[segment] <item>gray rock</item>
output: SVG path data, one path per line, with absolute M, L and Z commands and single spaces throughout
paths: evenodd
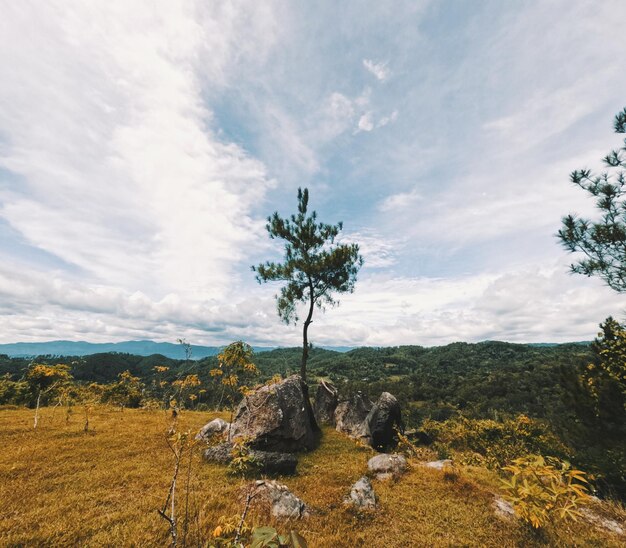
M 400 454 L 380 454 L 371 458 L 368 462 L 368 469 L 371 473 L 375 474 L 377 479 L 387 479 L 391 477 L 397 477 L 403 474 L 407 469 L 407 462 L 405 457 Z
M 232 454 L 233 444 L 229 442 L 224 442 L 217 445 L 208 447 L 203 453 L 204 459 L 210 462 L 221 464 L 227 464 L 233 459 Z
M 387 392 L 383 392 L 368 414 L 365 420 L 370 438 L 370 443 L 373 448 L 379 451 L 386 451 L 396 446 L 398 442 L 397 437 L 396 428 L 403 432 L 403 427 L 400 404 L 394 396 Z
M 372 509 L 376 507 L 377 502 L 375 493 L 371 483 L 367 476 L 362 476 L 352 487 L 349 497 L 345 499 L 344 504 L 351 504 L 358 508 Z
M 314 409 L 315 416 L 318 424 L 326 424 L 335 425 L 335 420 L 334 416 L 338 403 L 338 394 L 337 390 L 333 385 L 322 380 L 319 385 L 316 394 Z
M 616 521 L 602 516 L 589 507 L 580 508 L 580 512 L 584 519 L 595 526 L 606 531 L 613 533 L 619 536 L 626 536 L 626 523 L 620 523 Z
M 204 426 L 202 428 L 198 433 L 195 438 L 197 440 L 202 440 L 208 443 L 212 438 L 225 436 L 227 434 L 230 423 L 220 418 L 216 418 L 211 421 Z
M 303 501 L 290 492 L 287 486 L 271 480 L 257 480 L 253 486 L 252 494 L 255 505 L 264 505 L 269 507 L 272 516 L 282 519 L 297 519 L 309 516 L 309 510 Z
M 372 407 L 372 403 L 359 391 L 351 399 L 338 404 L 334 414 L 336 430 L 356 439 L 360 439 L 369 444 L 371 440 L 370 434 L 366 419 Z
M 396 398 L 388 392 L 383 392 L 375 404 L 371 403 L 363 394 L 359 392 L 349 400 L 338 404 L 335 411 L 335 422 L 337 430 L 363 442 L 379 451 L 387 451 L 397 445 L 397 439 L 396 428 L 403 432 L 403 426 L 400 406 Z
M 308 397 L 308 388 L 299 375 L 293 375 L 280 382 L 258 388 L 246 396 L 238 406 L 231 428 L 231 439 L 245 438 L 251 448 L 268 451 L 291 452 L 315 448 L 319 437 L 319 430 Z
M 502 519 L 506 520 L 510 520 L 515 518 L 515 512 L 513 507 L 511 503 L 500 497 L 496 496 L 493 502 L 493 506 L 496 516 Z
M 249 454 L 254 460 L 254 470 L 260 473 L 271 475 L 291 475 L 295 474 L 298 461 L 296 456 L 290 453 L 272 452 L 250 449 Z M 207 448 L 203 454 L 206 461 L 221 464 L 227 464 L 231 462 L 233 458 L 232 454 L 233 444 L 230 442 L 225 442 L 218 445 Z
M 445 467 L 452 466 L 453 462 L 451 459 L 442 459 L 444 460 L 440 460 L 428 462 L 424 465 L 427 467 L 439 470 L 443 470 Z

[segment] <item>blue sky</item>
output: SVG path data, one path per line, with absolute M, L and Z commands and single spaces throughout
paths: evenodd
M 613 115 L 626 105 L 626 74 L 623 69 L 625 3 L 620 1 L 412 2 L 189 2 L 1 2 L 0 42 L 0 342 L 70 339 L 99 342 L 143 338 L 172 341 L 182 336 L 197 344 L 223 344 L 236 339 L 267 345 L 299 344 L 299 328 L 280 324 L 273 309 L 276 287 L 256 285 L 249 265 L 280 256 L 280 247 L 264 234 L 264 217 L 276 210 L 286 215 L 295 209 L 297 187 L 307 185 L 321 220 L 344 222 L 346 240 L 360 242 L 365 260 L 354 295 L 342 297 L 340 307 L 317 315 L 310 332 L 315 345 L 441 344 L 457 340 L 561 341 L 591 339 L 605 316 L 623 317 L 622 300 L 597 280 L 567 275 L 568 258 L 554 238 L 562 215 L 571 212 L 594 214 L 590 200 L 568 182 L 568 173 L 579 167 L 601 168 L 600 159 L 621 141 L 611 130 Z

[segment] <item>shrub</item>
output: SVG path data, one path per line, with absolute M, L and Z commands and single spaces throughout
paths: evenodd
M 243 438 L 239 438 L 233 441 L 233 447 L 231 451 L 232 459 L 227 467 L 229 475 L 244 477 L 253 473 L 258 469 L 258 463 L 255 458 L 251 455 L 246 439 Z
M 568 520 L 575 520 L 580 516 L 579 507 L 590 499 L 586 485 L 587 481 L 584 472 L 572 468 L 568 462 L 551 457 L 545 458 L 539 455 L 530 455 L 522 458 L 515 459 L 512 464 L 505 466 L 503 470 L 510 473 L 510 477 L 502 480 L 502 484 L 506 491 L 505 498 L 512 503 L 517 515 L 535 528 L 541 528 L 551 521 Z
M 465 453 L 461 460 L 467 460 L 467 464 L 483 463 L 489 468 L 499 468 L 512 460 L 532 453 L 549 454 L 565 457 L 569 454 L 569 450 L 550 429 L 547 423 L 522 415 L 510 419 L 496 421 L 487 419 L 473 420 L 461 416 L 442 422 L 425 420 L 422 425 L 422 429 L 435 440 L 433 447 L 444 458 L 448 457 L 449 448 Z
M 134 377 L 128 370 L 118 374 L 118 382 L 105 385 L 102 388 L 102 402 L 120 406 L 121 407 L 128 407 L 135 408 L 140 406 L 142 399 L 142 393 L 144 386 L 139 377 Z
M 28 402 L 30 393 L 28 384 L 23 381 L 15 381 L 11 380 L 10 375 L 7 374 L 0 378 L 0 405 L 11 404 L 22 404 Z

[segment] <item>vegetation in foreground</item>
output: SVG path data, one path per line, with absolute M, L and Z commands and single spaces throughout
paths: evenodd
M 85 432 L 80 414 L 50 407 L 41 410 L 39 429 L 32 429 L 33 410 L 6 408 L 0 411 L 0 441 L 4 449 L 0 457 L 0 545 L 166 545 L 169 541 L 167 528 L 158 513 L 170 485 L 172 460 L 165 436 L 171 421 L 170 413 L 157 410 L 122 409 L 99 405 L 92 409 L 89 432 Z M 516 520 L 497 519 L 492 504 L 500 484 L 496 475 L 484 468 L 465 466 L 451 474 L 418 466 L 415 459 L 409 473 L 397 481 L 374 482 L 381 506 L 374 512 L 357 512 L 341 504 L 351 485 L 363 474 L 373 450 L 359 446 L 334 430 L 325 429 L 320 448 L 301 457 L 297 477 L 280 479 L 315 510 L 310 518 L 293 524 L 276 523 L 269 516 L 250 511 L 246 520 L 250 526 L 271 525 L 282 531 L 295 527 L 308 541 L 310 546 L 514 546 L 566 545 L 583 546 L 620 546 L 620 538 L 581 521 L 549 525 L 538 532 Z M 185 534 L 188 546 L 209 543 L 219 523 L 242 515 L 242 480 L 228 474 L 225 467 L 200 462 L 200 446 L 195 447 L 189 483 L 189 525 Z M 179 414 L 179 429 L 197 430 L 216 414 L 186 411 Z M 178 493 L 185 493 L 186 475 L 181 473 Z M 613 507 L 613 518 L 624 518 L 618 507 Z
M 358 390 L 376 400 L 382 391 L 392 392 L 401 403 L 407 429 L 426 430 L 440 454 L 461 451 L 464 462 L 498 468 L 528 454 L 560 457 L 595 477 L 593 484 L 603 495 L 626 499 L 626 398 L 624 368 L 626 361 L 626 329 L 610 318 L 605 321 L 598 339 L 590 345 L 539 346 L 492 342 L 474 344 L 458 343 L 432 348 L 409 346 L 386 348 L 359 348 L 344 354 L 313 348 L 308 363 L 312 395 L 319 379 L 329 380 L 337 386 L 341 397 L 348 397 Z M 77 358 L 40 357 L 34 361 L 0 357 L 0 404 L 24 405 L 35 408 L 38 400 L 44 405 L 72 406 L 88 421 L 89 407 L 98 402 L 122 407 L 181 408 L 199 410 L 232 409 L 240 397 L 240 389 L 293 373 L 302 349 L 282 349 L 253 355 L 245 343 L 232 344 L 234 365 L 243 351 L 254 368 L 229 367 L 228 351 L 204 360 L 172 360 L 158 355 L 146 357 L 110 353 Z

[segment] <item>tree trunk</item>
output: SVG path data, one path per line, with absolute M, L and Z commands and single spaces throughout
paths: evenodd
M 40 406 L 41 388 L 38 392 L 34 421 L 34 429 L 37 429 L 38 425 L 39 413 Z
M 306 367 L 308 356 L 309 347 L 308 340 L 308 327 L 312 322 L 312 318 L 314 307 L 314 300 L 313 287 L 311 282 L 309 280 L 309 296 L 310 300 L 309 307 L 309 311 L 303 327 L 303 349 L 301 367 L 301 371 L 300 373 L 302 378 L 306 383 Z

